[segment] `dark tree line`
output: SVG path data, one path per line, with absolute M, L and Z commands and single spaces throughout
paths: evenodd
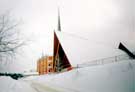
M 18 79 L 24 77 L 23 74 L 17 73 L 0 73 L 0 76 L 10 76 L 12 78 L 17 80 Z

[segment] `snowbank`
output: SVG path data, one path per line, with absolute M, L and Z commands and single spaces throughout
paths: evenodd
M 52 75 L 48 76 L 50 75 L 44 76 L 40 76 L 34 79 L 33 80 L 43 84 L 43 85 L 47 85 L 51 87 L 68 90 L 67 92 L 135 92 L 134 90 L 135 84 L 134 86 L 135 80 L 135 60 L 127 60 L 129 61 L 125 61 L 109 64 L 96 66 L 90 67 L 81 68 L 77 69 L 64 73 Z
M 35 92 L 35 90 L 31 88 L 31 86 L 27 83 L 24 82 L 20 80 L 15 80 L 9 77 L 3 77 L 5 76 L 1 77 L 0 78 L 0 92 Z

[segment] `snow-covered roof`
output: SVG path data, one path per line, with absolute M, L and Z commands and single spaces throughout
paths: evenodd
M 95 60 L 111 57 L 123 54 L 125 54 L 124 52 L 115 47 L 114 47 L 107 45 L 94 42 L 94 41 L 95 40 L 91 41 L 87 39 L 81 39 L 79 38 L 64 32 L 55 31 L 62 46 L 70 62 L 70 64 L 74 67 L 78 65 L 76 64 L 80 64 L 88 62 Z
M 135 41 L 133 40 L 124 40 L 126 41 L 122 41 L 122 44 L 132 52 L 135 52 Z

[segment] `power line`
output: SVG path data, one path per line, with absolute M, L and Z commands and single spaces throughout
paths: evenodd
M 118 48 L 111 45 L 101 41 L 97 41 L 93 39 L 90 40 L 90 39 L 80 36 L 77 35 L 72 33 L 64 32 L 62 33 L 64 33 L 75 38 L 79 38 L 79 39 L 91 42 L 93 42 L 107 46 L 112 48 L 116 49 Z

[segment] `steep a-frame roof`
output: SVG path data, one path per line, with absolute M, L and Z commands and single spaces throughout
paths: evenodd
M 110 57 L 114 57 L 119 55 L 126 54 L 123 51 L 119 50 L 117 46 L 121 41 L 125 41 L 126 38 L 129 41 L 127 34 L 129 34 L 129 32 L 118 32 L 112 31 L 108 33 L 108 32 L 101 30 L 102 31 L 102 35 L 104 36 L 104 34 L 103 33 L 108 34 L 107 37 L 106 37 L 102 39 L 99 38 L 100 32 L 96 33 L 95 37 L 94 38 L 96 37 L 96 41 L 98 39 L 98 41 L 108 41 L 107 44 L 96 43 L 93 38 L 91 37 L 92 40 L 88 40 L 80 39 L 75 36 L 71 34 L 71 35 L 63 31 L 61 31 L 60 14 L 58 9 L 58 27 L 57 31 L 54 31 L 54 35 L 57 40 L 57 41 L 54 42 L 54 48 L 59 43 L 65 54 L 67 58 L 71 65 L 71 66 L 75 67 L 79 64 L 81 64 L 89 62 L 94 60 L 98 60 Z M 54 51 L 54 57 L 56 54 L 56 49 L 58 48 L 55 48 Z M 106 45 L 109 44 L 110 46 Z M 99 35 L 97 35 L 98 33 Z
M 124 52 L 118 49 L 110 47 L 105 45 L 92 42 L 91 42 L 88 40 L 79 39 L 75 37 L 64 32 L 55 31 L 61 45 L 63 49 L 66 54 L 68 59 L 69 59 L 70 64 L 74 67 L 75 67 L 79 64 L 81 64 L 95 60 L 111 57 L 119 55 L 124 54 Z

